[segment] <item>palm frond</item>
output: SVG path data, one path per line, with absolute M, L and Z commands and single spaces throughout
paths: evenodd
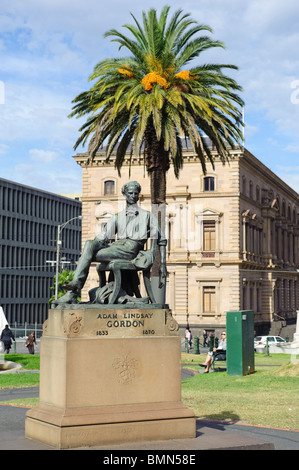
M 104 36 L 119 44 L 119 49 L 125 48 L 129 53 L 128 57 L 107 58 L 97 63 L 88 80 L 95 82 L 89 90 L 81 93 L 72 101 L 73 107 L 69 117 L 80 118 L 87 115 L 86 121 L 79 129 L 80 135 L 75 144 L 74 148 L 88 143 L 88 163 L 93 160 L 99 148 L 105 144 L 106 160 L 110 159 L 112 152 L 116 152 L 115 167 L 119 173 L 127 152 L 132 142 L 131 153 L 139 156 L 144 143 L 145 161 L 151 162 L 151 171 L 156 167 L 159 157 L 163 162 L 162 167 L 167 171 L 170 156 L 177 178 L 183 165 L 182 138 L 188 139 L 200 161 L 202 169 L 206 173 L 208 161 L 214 166 L 214 155 L 207 143 L 207 136 L 223 163 L 229 161 L 229 149 L 242 141 L 242 121 L 241 110 L 244 104 L 239 94 L 242 90 L 241 86 L 228 74 L 228 70 L 237 70 L 236 66 L 231 64 L 199 63 L 192 66 L 186 74 L 185 66 L 199 59 L 210 48 L 225 48 L 223 43 L 210 37 L 212 30 L 208 25 L 200 24 L 181 9 L 176 10 L 170 17 L 170 6 L 164 6 L 159 16 L 154 8 L 142 13 L 141 22 L 132 14 L 133 24 L 124 24 L 125 32 L 110 29 Z M 146 155 L 151 145 L 162 155 Z M 143 80 L 146 75 L 149 81 Z

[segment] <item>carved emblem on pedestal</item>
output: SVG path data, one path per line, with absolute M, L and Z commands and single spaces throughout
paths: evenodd
M 172 332 L 177 331 L 179 330 L 179 326 L 177 322 L 172 316 L 169 312 L 166 311 L 166 316 L 165 320 L 166 326 L 168 329 L 168 330 Z
M 129 353 L 126 356 L 122 358 L 118 358 L 114 359 L 112 366 L 116 370 L 118 382 L 124 384 L 130 384 L 136 376 L 137 369 L 139 365 L 139 361 L 137 359 L 129 357 Z
M 75 313 L 70 313 L 65 319 L 64 328 L 64 332 L 69 336 L 71 336 L 79 334 L 82 328 L 83 324 L 83 320 L 82 316 Z

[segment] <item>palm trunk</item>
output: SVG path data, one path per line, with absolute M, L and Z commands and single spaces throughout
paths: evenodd
M 164 150 L 164 142 L 162 138 L 159 142 L 152 122 L 150 119 L 145 134 L 145 160 L 147 171 L 150 177 L 151 201 L 152 207 L 152 211 L 156 216 L 160 225 L 163 235 L 165 232 L 165 215 L 166 193 L 166 178 L 167 172 L 170 166 L 169 156 L 169 152 Z M 154 293 L 156 299 L 165 297 L 165 287 L 163 293 L 159 293 L 158 284 L 159 286 L 159 274 L 161 259 L 159 248 L 158 246 L 151 274 Z
M 151 186 L 151 204 L 165 204 L 166 200 L 166 174 L 170 166 L 169 156 L 169 152 L 164 150 L 164 142 L 162 138 L 159 142 L 157 139 L 156 133 L 152 121 L 150 119 L 145 134 L 145 161 L 147 170 L 150 176 Z

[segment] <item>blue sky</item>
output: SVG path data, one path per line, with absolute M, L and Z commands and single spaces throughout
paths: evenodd
M 98 0 L 0 0 L 0 177 L 56 193 L 68 193 L 81 192 L 81 169 L 73 159 L 73 146 L 79 134 L 78 130 L 83 121 L 67 118 L 71 111 L 73 98 L 90 87 L 88 78 L 97 62 L 107 57 L 120 57 L 117 45 L 104 38 L 104 33 L 111 28 L 122 29 L 122 25 L 133 22 L 130 11 L 140 20 L 142 11 L 151 8 L 161 9 L 161 1 L 111 0 L 107 2 Z M 208 24 L 213 30 L 213 38 L 224 42 L 226 49 L 214 49 L 202 55 L 200 62 L 232 63 L 240 68 L 233 75 L 244 89 L 242 96 L 245 102 L 245 147 L 299 193 L 299 0 L 216 0 L 170 1 L 171 13 L 181 7 L 200 23 Z

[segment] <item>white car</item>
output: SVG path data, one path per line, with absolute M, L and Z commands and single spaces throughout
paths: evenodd
M 278 336 L 256 336 L 254 339 L 254 349 L 256 349 L 258 347 L 266 347 L 266 342 L 268 338 L 268 345 L 270 346 L 274 344 L 283 343 L 287 342 L 282 337 Z

